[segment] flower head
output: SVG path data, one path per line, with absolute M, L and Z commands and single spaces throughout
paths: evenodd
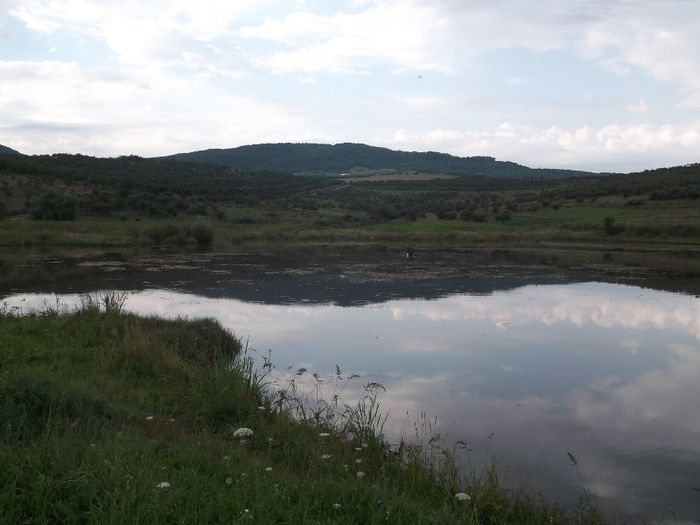
M 467 493 L 463 492 L 460 492 L 455 494 L 455 498 L 460 501 L 469 501 L 472 499 L 471 498 Z
M 363 471 L 359 471 L 356 473 L 356 477 L 359 479 L 363 479 L 365 477 L 365 473 Z
M 249 428 L 243 427 L 240 428 L 236 429 L 233 434 L 234 439 L 235 438 L 244 438 L 253 436 L 253 430 Z
M 321 432 L 323 433 L 319 433 L 319 437 L 324 438 L 326 438 L 330 436 L 330 434 L 326 432 Z
M 162 481 L 156 485 L 156 488 L 161 489 L 169 488 L 170 487 L 170 483 L 166 481 Z

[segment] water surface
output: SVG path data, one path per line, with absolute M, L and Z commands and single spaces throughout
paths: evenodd
M 600 506 L 626 517 L 641 516 L 648 522 L 700 522 L 700 423 L 697 406 L 700 396 L 700 299 L 689 292 L 695 292 L 694 278 L 590 264 L 563 265 L 540 259 L 514 260 L 504 256 L 428 254 L 416 261 L 401 260 L 395 252 L 370 252 L 330 257 L 299 256 L 290 262 L 288 254 L 223 256 L 203 255 L 190 259 L 128 261 L 112 257 L 69 262 L 62 260 L 35 262 L 35 266 L 49 265 L 49 273 L 67 276 L 47 284 L 39 278 L 11 282 L 4 302 L 27 311 L 58 295 L 63 304 L 77 303 L 80 293 L 106 287 L 131 291 L 127 307 L 136 312 L 166 316 L 215 317 L 262 352 L 270 349 L 279 376 L 293 377 L 301 366 L 319 373 L 327 394 L 337 389 L 336 364 L 345 372 L 361 375 L 343 393 L 352 398 L 365 382 L 378 381 L 387 387 L 381 402 L 390 415 L 385 429 L 389 440 L 415 439 L 415 424 L 424 413 L 435 420 L 443 443 L 467 442 L 461 459 L 475 470 L 495 459 L 499 469 L 513 485 L 539 491 L 564 505 L 572 505 L 586 493 Z M 71 265 L 83 272 L 84 279 L 75 279 Z M 568 453 L 579 463 L 572 466 Z

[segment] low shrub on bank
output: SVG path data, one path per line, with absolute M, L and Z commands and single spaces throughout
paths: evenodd
M 198 223 L 190 227 L 188 234 L 196 243 L 199 246 L 210 246 L 213 242 L 215 238 L 215 234 L 214 230 L 210 225 L 202 223 Z
M 215 236 L 215 231 L 210 225 L 200 222 L 190 225 L 184 225 L 169 222 L 152 224 L 143 229 L 143 236 L 153 245 L 172 244 L 183 245 L 192 242 L 200 246 L 209 246 L 214 242 Z

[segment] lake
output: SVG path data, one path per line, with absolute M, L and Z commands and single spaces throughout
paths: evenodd
M 352 401 L 364 384 L 375 381 L 382 384 L 381 405 L 389 415 L 385 428 L 387 441 L 426 440 L 436 433 L 446 447 L 463 440 L 459 456 L 464 465 L 477 472 L 495 460 L 499 472 L 511 485 L 540 493 L 567 507 L 588 495 L 596 505 L 627 519 L 641 516 L 647 522 L 700 522 L 700 280 L 697 254 L 680 255 L 671 263 L 665 254 L 613 254 L 604 252 L 479 250 L 458 252 L 417 250 L 415 260 L 407 261 L 400 250 L 369 248 L 309 248 L 216 254 L 81 254 L 70 256 L 37 256 L 0 262 L 0 303 L 23 312 L 42 307 L 44 303 L 77 304 L 81 294 L 105 288 L 129 291 L 128 310 L 164 316 L 213 317 L 242 337 L 262 356 L 270 354 L 280 388 L 303 367 L 309 385 L 312 371 L 318 373 L 323 393 L 331 395 L 339 389 Z M 361 377 L 346 382 L 351 373 Z M 344 380 L 336 378 L 337 365 Z

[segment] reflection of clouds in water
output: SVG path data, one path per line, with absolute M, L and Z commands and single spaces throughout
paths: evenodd
M 282 340 L 286 337 L 302 335 L 318 322 L 318 318 L 325 316 L 336 307 L 330 306 L 309 306 L 269 305 L 245 302 L 231 299 L 214 299 L 202 298 L 195 304 L 185 302 L 182 298 L 190 296 L 175 292 L 153 294 L 153 292 L 146 291 L 133 294 L 128 298 L 127 309 L 139 313 L 154 313 L 171 317 L 213 317 L 220 321 L 222 325 L 241 335 L 243 333 L 252 335 L 274 331 L 276 339 Z
M 590 428 L 605 421 L 605 426 L 599 430 L 634 439 L 649 443 L 658 443 L 667 448 L 676 448 L 700 452 L 700 419 L 690 416 L 697 413 L 697 404 L 700 397 L 700 348 L 683 345 L 670 347 L 676 358 L 669 361 L 665 368 L 648 371 L 631 381 L 623 383 L 612 381 L 595 385 L 597 389 L 577 390 L 571 393 L 568 403 L 576 419 L 583 422 Z
M 383 404 L 395 414 L 403 415 L 407 410 L 415 416 L 422 411 L 439 418 L 441 430 L 448 432 L 450 441 L 463 438 L 476 442 L 495 431 L 499 456 L 529 456 L 530 463 L 550 462 L 552 476 L 562 476 L 562 483 L 576 483 L 566 464 L 566 451 L 575 450 L 587 490 L 595 496 L 612 502 L 624 509 L 657 508 L 656 502 L 672 502 L 676 509 L 692 508 L 684 495 L 697 480 L 700 469 L 700 420 L 695 417 L 700 386 L 700 348 L 686 345 L 672 347 L 674 357 L 665 368 L 647 372 L 625 383 L 613 375 L 601 378 L 587 387 L 572 390 L 562 398 L 530 396 L 515 400 L 484 397 L 453 375 L 437 374 L 431 377 L 410 377 L 392 383 L 383 399 Z M 390 436 L 395 437 L 405 430 L 404 420 L 391 420 L 387 429 Z M 537 457 L 538 453 L 553 456 Z M 488 461 L 482 450 L 482 459 Z
M 527 300 L 514 303 L 511 295 L 497 294 L 488 297 L 470 296 L 454 296 L 434 301 L 399 301 L 392 303 L 392 318 L 405 321 L 418 316 L 434 321 L 475 320 L 487 321 L 501 328 L 532 323 L 538 323 L 550 326 L 557 323 L 568 322 L 580 327 L 592 324 L 604 328 L 653 329 L 670 329 L 684 332 L 700 340 L 700 300 L 693 297 L 640 289 L 631 286 L 589 283 L 576 285 L 546 286 L 531 286 L 518 289 Z
M 409 323 L 418 318 L 436 322 L 465 320 L 484 321 L 503 330 L 534 324 L 552 325 L 567 322 L 579 327 L 590 325 L 609 328 L 676 330 L 700 338 L 700 300 L 694 297 L 640 289 L 632 286 L 589 283 L 557 286 L 530 286 L 518 289 L 520 301 L 513 301 L 514 293 L 498 293 L 488 296 L 453 296 L 435 300 L 401 300 L 388 302 L 385 309 L 352 308 L 367 316 L 371 310 L 375 319 L 392 320 Z M 266 331 L 273 325 L 276 332 L 297 333 L 318 325 L 319 320 L 325 322 L 342 321 L 341 311 L 347 310 L 334 305 L 270 305 L 245 302 L 233 299 L 209 299 L 203 297 L 194 302 L 191 295 L 176 292 L 148 291 L 131 293 L 127 302 L 127 309 L 141 313 L 152 313 L 165 316 L 216 317 L 228 328 L 249 332 Z M 24 309 L 32 307 L 41 309 L 47 296 L 17 295 L 7 299 L 8 305 L 18 304 L 19 299 L 25 298 Z M 431 343 L 403 341 L 408 351 L 412 348 L 423 350 L 441 346 L 435 344 L 438 333 L 431 333 L 429 339 Z M 64 303 L 75 304 L 79 302 L 78 295 L 60 296 Z M 624 342 L 625 347 L 634 348 L 634 341 L 630 339 Z

